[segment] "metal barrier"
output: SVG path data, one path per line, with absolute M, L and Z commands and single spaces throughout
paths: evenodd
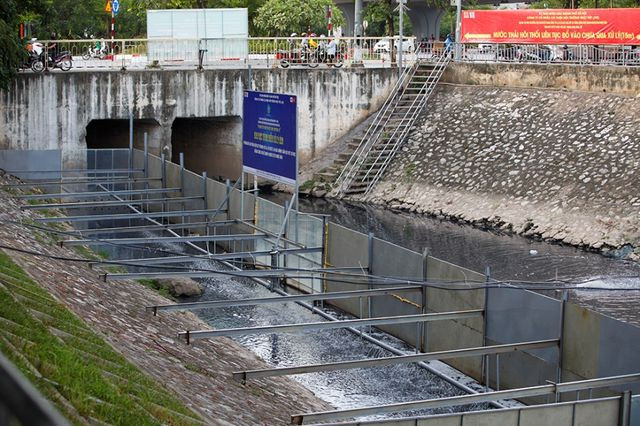
M 74 69 L 133 69 L 178 67 L 195 68 L 243 68 L 248 66 L 266 68 L 276 67 L 339 68 L 343 66 L 388 67 L 396 64 L 400 37 L 348 37 L 336 38 L 335 55 L 329 46 L 330 38 L 318 37 L 312 39 L 297 37 L 252 37 L 248 38 L 202 39 L 127 39 L 105 40 L 56 40 L 55 52 L 68 51 L 71 55 Z M 464 62 L 499 63 L 523 63 L 628 66 L 640 66 L 640 47 L 628 45 L 614 45 L 608 46 L 586 45 L 500 44 L 473 44 L 447 45 L 439 41 L 419 41 L 414 37 L 406 37 L 403 42 L 403 59 L 407 65 L 418 61 L 437 61 L 444 53 L 454 57 L 454 52 L 460 52 L 460 56 L 454 60 Z M 45 55 L 52 53 L 46 47 L 53 41 L 40 41 L 45 47 Z

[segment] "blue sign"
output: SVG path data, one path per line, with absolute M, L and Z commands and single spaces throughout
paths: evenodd
M 280 94 L 249 91 L 245 91 L 243 107 L 243 171 L 257 175 L 264 178 L 295 186 L 297 179 L 297 100 L 296 96 Z
M 119 0 L 111 0 L 111 4 L 112 10 L 115 16 L 116 15 L 117 15 L 119 11 Z

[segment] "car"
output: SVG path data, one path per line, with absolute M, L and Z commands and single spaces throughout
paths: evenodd
M 389 53 L 390 49 L 389 38 L 385 38 L 380 40 L 375 44 L 373 48 L 373 52 L 378 53 Z M 403 40 L 403 52 L 413 52 L 414 48 L 413 40 Z M 394 44 L 397 50 L 399 44 L 399 40 L 395 40 Z

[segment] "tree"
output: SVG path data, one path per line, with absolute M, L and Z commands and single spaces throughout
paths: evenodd
M 17 67 L 24 59 L 24 52 L 21 48 L 21 45 L 17 35 L 17 9 L 14 0 L 5 0 L 0 3 L 0 88 L 6 88 L 11 80 L 15 75 Z
M 262 35 L 271 36 L 287 36 L 293 33 L 301 33 L 310 30 L 318 34 L 327 32 L 327 25 L 325 11 L 325 7 L 332 6 L 333 14 L 332 23 L 334 27 L 342 26 L 345 21 L 340 9 L 334 4 L 332 0 L 268 0 L 258 9 L 254 22 L 256 28 Z

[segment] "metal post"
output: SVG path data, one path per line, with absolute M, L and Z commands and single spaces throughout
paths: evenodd
M 369 232 L 368 237 L 368 256 L 367 273 L 372 276 L 373 273 L 373 254 L 374 234 Z M 367 318 L 372 318 L 372 310 L 371 299 L 369 296 L 367 299 Z M 368 283 L 368 289 L 372 289 L 373 287 L 369 278 Z M 368 332 L 371 333 L 371 327 L 369 326 Z
M 277 269 L 278 267 L 278 251 L 274 249 L 271 253 L 271 268 L 273 269 Z M 273 291 L 274 290 L 276 285 L 279 281 L 279 277 L 273 277 L 269 280 L 270 284 L 269 290 Z
M 325 269 L 328 265 L 328 217 L 323 215 L 322 220 L 322 242 L 321 265 Z M 321 284 L 321 292 L 327 292 L 326 283 L 326 274 L 323 274 Z M 324 300 L 322 300 L 320 306 L 324 308 Z
M 456 0 L 456 21 L 455 44 L 455 60 L 458 61 L 461 59 L 460 45 L 461 41 L 461 4 L 462 0 Z
M 486 346 L 488 338 L 487 334 L 488 322 L 488 285 L 491 280 L 491 267 L 486 265 L 485 272 L 485 281 L 486 285 L 484 291 L 484 303 L 483 310 L 484 308 L 483 319 L 483 345 Z M 489 383 L 490 379 L 489 372 L 489 356 L 485 355 L 484 359 L 485 383 L 486 391 L 489 392 Z
M 230 197 L 231 189 L 230 180 L 228 179 L 227 178 L 225 182 L 226 186 L 226 212 L 227 216 L 226 218 L 227 220 L 231 219 L 230 214 Z
M 208 209 L 208 202 L 207 179 L 207 172 L 203 170 L 202 174 L 203 184 L 203 209 Z M 209 215 L 205 215 L 205 235 L 209 236 L 209 225 L 210 219 Z M 207 253 L 210 253 L 210 242 L 208 240 L 206 244 Z
M 568 300 L 568 290 L 563 290 L 562 296 L 560 324 L 558 350 L 558 361 L 556 381 L 558 383 L 562 382 L 563 353 L 564 324 L 565 320 L 565 314 L 566 304 Z M 556 395 L 556 402 L 558 402 L 558 395 Z
M 619 426 L 630 426 L 631 422 L 631 398 L 632 394 L 631 391 L 624 391 L 621 398 L 620 405 Z
M 404 19 L 403 21 L 404 9 L 404 4 L 406 0 L 396 0 L 398 4 L 399 18 L 399 35 L 398 58 L 398 77 L 400 78 L 402 74 L 403 62 L 403 27 Z
M 180 182 L 181 194 L 184 198 L 185 194 L 185 181 L 184 177 L 185 173 L 184 158 L 184 153 L 180 151 L 179 155 L 180 175 Z M 183 215 L 181 218 L 181 223 L 185 224 L 185 218 Z M 183 212 L 185 208 L 185 207 L 184 203 L 185 202 L 181 203 L 181 208 Z M 182 231 L 183 236 L 185 232 L 184 228 Z
M 420 332 L 420 349 L 423 353 L 428 351 L 427 345 L 428 343 L 427 337 L 428 329 L 428 324 L 422 324 Z M 422 276 L 423 284 L 428 281 L 428 266 L 429 248 L 424 248 L 423 253 Z M 428 310 L 427 291 L 428 290 L 426 285 L 421 286 L 421 313 L 426 314 Z
M 496 354 L 496 391 L 499 391 L 500 389 L 500 377 L 499 358 L 499 354 Z
M 129 176 L 131 176 L 131 170 L 133 170 L 133 158 L 134 136 L 134 128 L 133 113 L 130 109 L 129 114 L 129 167 L 130 173 L 129 171 Z
M 144 132 L 144 140 L 143 144 L 144 154 L 144 163 L 143 167 L 144 171 L 144 177 L 147 178 L 149 177 L 149 162 L 148 141 L 148 133 Z
M 245 173 L 241 171 L 240 198 L 240 218 L 243 222 L 245 218 L 244 215 L 244 200 L 245 180 Z
M 247 87 L 248 85 L 249 90 L 253 90 L 253 82 L 252 67 L 250 63 L 248 66 L 248 82 Z
M 161 153 L 161 174 L 162 188 L 167 188 L 166 164 L 166 157 L 164 153 Z M 166 203 L 162 203 L 162 212 L 166 211 L 168 207 Z M 165 220 L 161 218 L 160 221 L 161 221 Z

